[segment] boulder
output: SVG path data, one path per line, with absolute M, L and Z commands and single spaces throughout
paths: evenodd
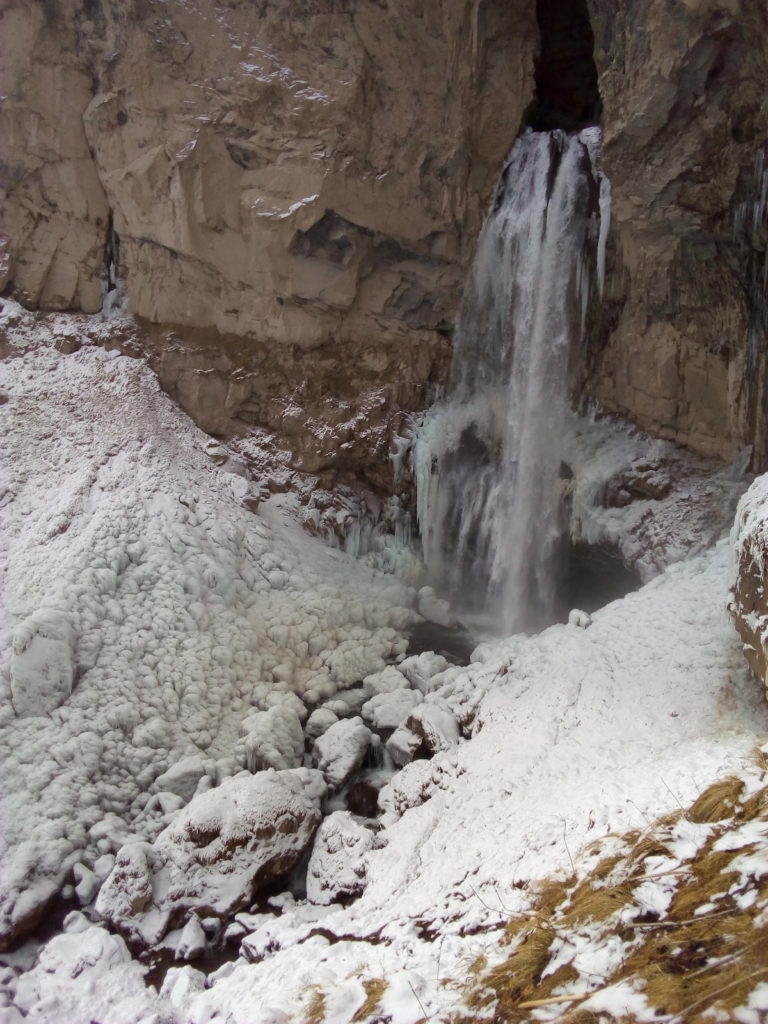
M 178 795 L 186 804 L 194 796 L 201 778 L 206 775 L 206 771 L 203 758 L 197 755 L 184 758 L 173 765 L 155 780 L 154 788 L 159 792 L 168 792 Z
M 347 811 L 336 811 L 324 819 L 316 835 L 307 871 L 307 898 L 313 904 L 326 905 L 341 899 L 359 895 L 365 886 L 366 874 L 366 854 L 374 846 L 376 835 L 372 829 L 360 823 Z
M 459 725 L 455 716 L 445 702 L 423 702 L 409 715 L 404 724 L 397 729 L 387 742 L 387 748 L 395 763 L 402 766 L 418 757 L 431 757 L 437 752 L 449 749 L 457 745 L 460 737 Z
M 114 868 L 101 889 L 95 905 L 96 913 L 140 949 L 156 946 L 170 929 L 183 927 L 192 916 L 228 918 L 249 905 L 257 889 L 292 868 L 311 841 L 321 816 L 320 803 L 326 788 L 320 773 L 306 768 L 280 772 L 242 773 L 224 780 L 220 786 L 195 797 L 153 843 L 130 843 L 119 850 Z
M 362 709 L 362 716 L 376 731 L 395 730 L 405 721 L 413 710 L 422 700 L 422 694 L 418 691 L 407 689 L 399 689 L 388 693 L 379 693 L 366 702 Z
M 431 689 L 430 681 L 448 669 L 451 665 L 444 656 L 436 654 L 432 651 L 425 651 L 420 654 L 411 656 L 400 663 L 399 670 L 404 674 L 411 684 L 425 694 Z
M 407 688 L 411 685 L 405 675 L 396 666 L 388 666 L 381 671 L 365 677 L 363 681 L 363 688 L 368 699 L 380 693 L 389 693 L 399 689 Z
M 371 741 L 372 734 L 360 718 L 339 720 L 314 742 L 313 760 L 333 789 L 339 789 L 362 763 Z

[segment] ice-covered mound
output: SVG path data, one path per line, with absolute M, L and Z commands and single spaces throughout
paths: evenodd
M 138 948 L 152 948 L 172 929 L 184 929 L 197 916 L 225 921 L 250 903 L 257 889 L 292 867 L 309 844 L 321 817 L 320 802 L 327 790 L 319 772 L 304 768 L 277 772 L 265 771 L 252 775 L 246 771 L 225 780 L 216 789 L 197 795 L 153 843 L 129 843 L 118 852 L 115 867 L 101 888 L 95 907 L 96 913 L 123 934 Z
M 0 385 L 9 400 L 0 405 L 0 428 L 3 437 L 2 530 L 3 607 L 0 622 L 0 759 L 3 765 L 0 854 L 0 943 L 32 926 L 77 861 L 90 870 L 99 854 L 113 853 L 128 840 L 153 841 L 176 809 L 150 792 L 156 779 L 185 758 L 198 758 L 198 783 L 212 786 L 243 768 L 246 754 L 239 735 L 242 719 L 279 704 L 306 715 L 305 703 L 318 702 L 384 668 L 388 657 L 405 649 L 399 628 L 408 622 L 414 594 L 391 577 L 376 574 L 279 521 L 268 523 L 242 505 L 259 485 L 208 456 L 209 440 L 163 393 L 146 365 L 88 343 L 64 356 L 55 346 L 62 329 L 72 334 L 73 318 L 34 318 L 4 300 L 0 329 L 6 328 Z

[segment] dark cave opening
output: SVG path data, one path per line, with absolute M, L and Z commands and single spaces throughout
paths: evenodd
M 526 125 L 538 131 L 558 129 L 577 131 L 600 122 L 602 104 L 599 92 L 597 71 L 593 56 L 594 37 L 586 0 L 535 0 L 540 36 L 540 51 L 535 63 L 536 96 L 526 114 Z
M 591 613 L 641 587 L 642 581 L 638 573 L 627 566 L 618 549 L 607 543 L 590 544 L 568 540 L 565 553 L 564 570 L 558 596 L 559 607 L 557 613 L 560 621 L 567 621 L 569 611 L 575 608 Z

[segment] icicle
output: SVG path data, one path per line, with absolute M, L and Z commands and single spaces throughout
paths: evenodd
M 604 289 L 607 241 L 610 227 L 611 215 L 611 187 L 610 180 L 603 175 L 600 179 L 599 208 L 600 214 L 599 232 L 597 250 L 597 273 L 599 294 L 602 298 Z

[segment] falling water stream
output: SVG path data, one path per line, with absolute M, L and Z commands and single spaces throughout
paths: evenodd
M 455 339 L 454 360 L 448 396 L 425 420 L 414 449 L 420 526 L 425 560 L 432 583 L 465 621 L 494 633 L 508 633 L 552 621 L 564 533 L 562 457 L 573 341 L 583 332 L 591 265 L 596 263 L 599 287 L 602 283 L 609 204 L 609 184 L 598 172 L 599 129 L 593 128 L 578 133 L 525 131 L 513 147 L 479 241 L 476 257 L 462 302 Z

